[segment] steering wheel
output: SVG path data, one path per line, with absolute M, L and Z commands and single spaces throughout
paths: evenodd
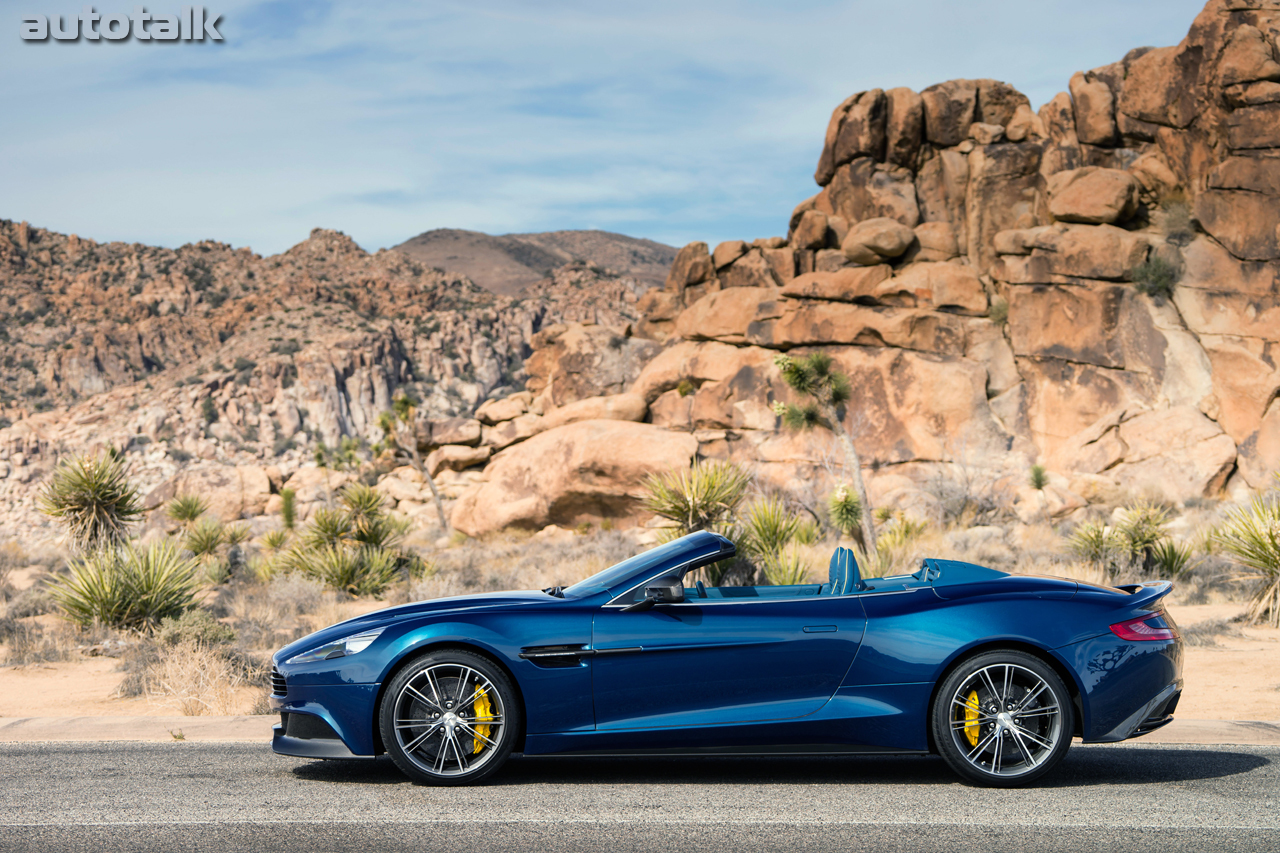
M 703 581 L 699 580 L 696 583 L 696 587 L 698 594 L 700 598 L 707 598 L 706 589 Z

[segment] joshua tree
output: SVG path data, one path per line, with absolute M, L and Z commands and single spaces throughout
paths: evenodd
M 113 450 L 98 456 L 77 456 L 60 464 L 39 494 L 38 505 L 43 513 L 62 522 L 74 546 L 85 553 L 121 545 L 129 539 L 129 526 L 145 512 L 136 489 L 127 478 L 122 457 Z
M 418 447 L 416 428 L 416 409 L 415 400 L 403 394 L 393 400 L 393 410 L 381 413 L 378 423 L 383 432 L 384 438 L 383 445 L 392 451 L 394 457 L 406 460 L 422 475 L 425 482 L 429 485 L 442 529 L 446 535 L 450 532 L 450 526 L 445 513 L 441 497 L 432 475 L 427 470 Z
M 798 360 L 782 353 L 773 359 L 787 385 L 809 401 L 803 405 L 785 404 L 780 401 L 775 402 L 773 408 L 789 429 L 809 429 L 819 426 L 829 429 L 837 436 L 845 458 L 845 470 L 852 483 L 861 507 L 860 527 L 864 546 L 869 554 L 874 554 L 877 548 L 872 510 L 861 473 L 861 463 L 853 442 L 840 417 L 840 410 L 851 398 L 852 390 L 849 377 L 833 368 L 833 359 L 827 353 L 818 351 Z

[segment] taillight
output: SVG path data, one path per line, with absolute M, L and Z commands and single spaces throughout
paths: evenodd
M 1171 620 L 1167 620 L 1163 612 L 1160 612 L 1124 621 L 1110 626 L 1111 631 L 1122 639 L 1130 641 L 1152 641 L 1177 639 L 1180 635 Z

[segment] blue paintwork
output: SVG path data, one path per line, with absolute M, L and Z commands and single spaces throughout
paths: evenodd
M 526 714 L 520 750 L 527 754 L 604 751 L 699 749 L 758 751 L 773 748 L 929 750 L 928 715 L 934 688 L 951 665 L 972 654 L 991 647 L 1021 648 L 1038 654 L 1057 668 L 1078 698 L 1078 733 L 1087 742 L 1120 740 L 1133 735 L 1148 714 L 1181 688 L 1181 640 L 1127 643 L 1108 630 L 1113 623 L 1158 611 L 1171 586 L 1166 581 L 1117 590 L 1053 578 L 1012 575 L 956 561 L 928 560 L 911 576 L 865 579 L 837 552 L 828 583 L 783 587 L 687 589 L 682 603 L 623 613 L 621 605 L 644 597 L 644 582 L 731 554 L 729 540 L 703 531 L 661 547 L 564 590 L 564 598 L 533 591 L 464 596 L 393 607 L 323 629 L 278 651 L 273 662 L 288 681 L 287 695 L 271 697 L 274 710 L 322 716 L 355 756 L 381 752 L 376 720 L 381 691 L 398 667 L 422 652 L 440 646 L 468 647 L 491 657 L 512 675 Z M 366 650 L 345 658 L 296 665 L 288 659 L 334 640 L 382 625 L 384 631 Z M 587 650 L 643 649 L 583 658 L 567 666 L 548 667 L 520 657 L 522 651 L 545 646 L 569 646 Z

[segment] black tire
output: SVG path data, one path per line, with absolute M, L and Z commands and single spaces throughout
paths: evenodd
M 508 759 L 522 725 L 522 712 L 514 689 L 506 673 L 491 660 L 476 653 L 453 648 L 425 653 L 401 669 L 386 688 L 379 711 L 379 727 L 385 748 L 400 770 L 416 782 L 448 786 L 477 784 L 497 771 Z
M 1051 771 L 1067 753 L 1074 730 L 1074 704 L 1062 680 L 1050 666 L 1034 655 L 1014 650 L 1000 650 L 977 654 L 958 665 L 940 685 L 930 715 L 935 746 L 950 768 L 965 780 L 978 785 L 996 787 L 1018 787 L 1031 783 Z

